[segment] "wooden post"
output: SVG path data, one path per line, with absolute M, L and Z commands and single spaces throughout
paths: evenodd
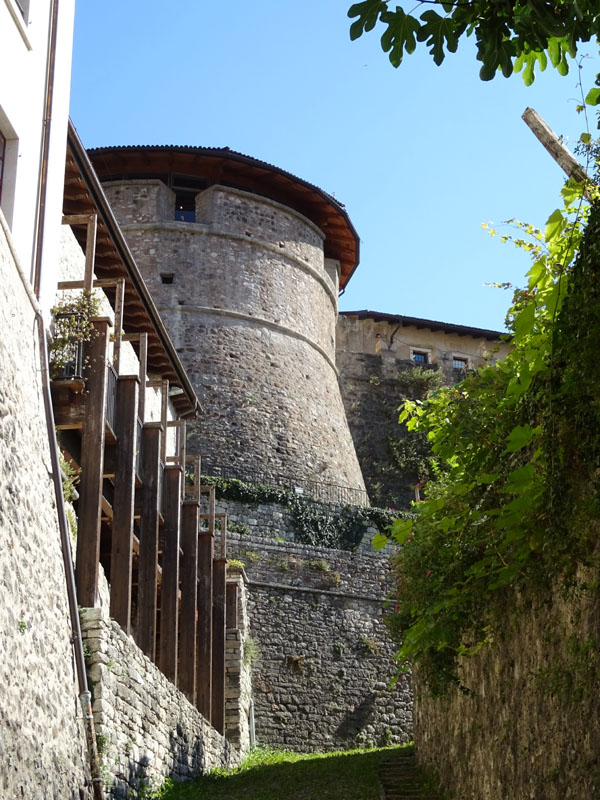
M 141 493 L 142 498 L 140 524 L 140 545 L 138 579 L 137 640 L 141 650 L 154 662 L 156 658 L 156 626 L 159 512 L 159 485 L 161 442 L 163 432 L 162 423 L 148 423 L 143 427 L 142 440 L 141 473 L 142 486 Z
M 198 586 L 197 590 L 198 620 L 197 649 L 197 708 L 207 720 L 211 721 L 212 675 L 212 635 L 213 615 L 212 611 L 213 595 L 213 568 L 214 536 L 212 530 L 200 534 L 198 540 Z
M 198 608 L 197 597 L 198 569 L 198 519 L 199 509 L 198 500 L 183 503 L 181 522 L 181 541 L 183 552 L 180 571 L 181 583 L 180 649 L 179 660 L 179 687 L 186 695 L 192 704 L 196 704 L 196 669 L 197 647 L 197 612 Z
M 133 528 L 135 497 L 135 470 L 137 443 L 137 413 L 139 380 L 137 376 L 118 377 L 116 404 L 116 457 L 114 487 L 110 577 L 111 581 L 110 614 L 128 635 L 131 629 L 131 605 Z
M 107 374 L 107 352 L 109 321 L 105 319 L 94 320 L 94 335 L 87 348 L 88 360 L 85 370 L 87 396 L 85 405 L 81 452 L 81 477 L 79 485 L 79 503 L 76 566 L 76 581 L 78 601 L 83 607 L 94 607 L 97 601 L 102 488 L 105 433 L 105 417 Z
M 163 532 L 165 544 L 163 549 L 160 618 L 160 652 L 159 665 L 161 670 L 169 680 L 177 684 L 178 621 L 179 563 L 181 508 L 181 491 L 182 469 L 178 466 L 170 465 L 165 468 L 163 486 Z
M 237 582 L 226 583 L 226 629 L 238 629 L 238 586 Z
M 226 558 L 218 558 L 213 560 L 213 644 L 212 667 L 212 704 L 211 723 L 216 730 L 223 735 L 225 731 L 225 671 L 226 623 L 225 614 L 226 592 Z
M 122 327 L 123 323 L 124 311 L 125 283 L 125 279 L 121 278 L 116 281 L 115 308 L 115 326 L 113 356 L 113 363 L 116 373 L 120 374 L 120 357 L 123 332 Z
M 524 121 L 552 157 L 569 177 L 578 182 L 583 182 L 586 186 L 583 193 L 588 201 L 593 202 L 593 198 L 590 188 L 597 188 L 593 181 L 557 135 L 534 109 L 528 107 L 521 116 Z

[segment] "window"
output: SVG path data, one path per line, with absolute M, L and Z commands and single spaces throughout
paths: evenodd
M 416 364 L 429 364 L 429 351 L 416 350 L 412 349 L 411 352 L 411 357 L 412 361 Z
M 464 357 L 454 356 L 453 359 L 453 368 L 456 370 L 466 371 L 468 367 L 468 359 Z
M 177 191 L 175 199 L 175 220 L 185 222 L 195 222 L 195 201 L 196 191 Z
M 174 273 L 161 273 L 160 275 L 162 283 L 163 284 L 173 284 L 174 280 Z

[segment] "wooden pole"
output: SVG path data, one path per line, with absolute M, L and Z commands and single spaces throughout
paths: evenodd
M 164 546 L 162 560 L 161 602 L 160 615 L 160 669 L 172 683 L 177 683 L 178 621 L 179 561 L 181 506 L 181 489 L 182 471 L 179 466 L 170 465 L 165 468 L 163 486 L 163 524 Z
M 589 190 L 592 187 L 596 188 L 594 183 L 581 165 L 562 142 L 558 136 L 547 124 L 535 110 L 529 107 L 523 113 L 522 118 L 536 137 L 568 176 L 579 182 L 583 182 L 586 186 L 583 193 L 586 199 L 592 203 L 593 199 Z
M 156 620 L 157 598 L 159 508 L 159 488 L 161 441 L 163 433 L 162 423 L 148 423 L 143 427 L 142 440 L 141 471 L 142 489 L 141 489 L 142 503 L 140 522 L 140 543 L 138 581 L 137 641 L 142 651 L 154 662 L 156 658 Z
M 111 579 L 110 614 L 128 635 L 131 629 L 131 598 L 132 576 L 133 529 L 135 498 L 135 471 L 137 444 L 137 413 L 139 380 L 137 376 L 124 376 L 118 378 L 116 405 L 116 434 L 117 440 L 114 488 L 110 575 Z
M 198 540 L 198 582 L 197 595 L 198 601 L 197 668 L 197 708 L 207 720 L 211 721 L 212 676 L 213 606 L 213 568 L 214 536 L 211 530 L 200 534 Z
M 87 349 L 87 363 L 85 370 L 87 396 L 85 406 L 81 451 L 81 476 L 79 488 L 78 528 L 76 566 L 76 582 L 78 601 L 84 607 L 95 607 L 97 599 L 100 545 L 101 503 L 102 498 L 107 376 L 107 352 L 109 321 L 105 319 L 94 320 L 94 335 Z
M 218 732 L 224 735 L 225 731 L 225 670 L 226 622 L 225 614 L 226 598 L 226 558 L 218 558 L 213 560 L 213 643 L 212 666 L 212 702 L 211 723 Z
M 186 695 L 192 704 L 196 704 L 196 677 L 198 600 L 197 595 L 198 571 L 198 519 L 199 509 L 198 500 L 183 503 L 181 525 L 181 541 L 183 553 L 180 570 L 181 584 L 180 644 L 179 665 L 179 687 Z

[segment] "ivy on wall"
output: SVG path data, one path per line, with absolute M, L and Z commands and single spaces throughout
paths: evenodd
M 286 508 L 293 522 L 295 541 L 299 543 L 351 551 L 356 549 L 363 539 L 368 529 L 374 527 L 379 531 L 387 530 L 398 517 L 398 513 L 376 507 L 340 506 L 318 502 L 285 489 L 231 479 L 209 476 L 202 476 L 202 485 L 214 485 L 216 498 L 239 502 L 252 506 L 263 504 L 276 503 Z
M 506 599 L 517 587 L 545 595 L 550 587 L 560 586 L 566 591 L 598 591 L 594 584 L 581 580 L 581 565 L 597 563 L 595 550 L 600 522 L 600 367 L 596 344 L 600 334 L 600 209 L 594 207 L 584 236 L 588 211 L 582 201 L 582 187 L 570 181 L 563 188 L 564 208 L 551 214 L 544 231 L 520 223 L 514 243 L 534 257 L 526 289 L 516 291 L 508 317 L 514 347 L 505 360 L 482 368 L 455 387 L 437 390 L 425 403 L 406 403 L 402 416 L 412 430 L 425 431 L 438 461 L 434 476 L 425 486 L 425 500 L 415 505 L 415 521 L 398 520 L 391 530 L 396 546 L 397 587 L 391 625 L 400 648 L 397 657 L 399 664 L 417 663 L 422 679 L 437 696 L 459 681 L 458 664 L 460 657 L 473 655 L 494 638 L 495 626 L 510 605 Z

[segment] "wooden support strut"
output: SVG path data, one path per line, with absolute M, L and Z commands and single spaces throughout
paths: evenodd
M 82 288 L 87 292 L 91 292 L 93 287 L 93 281 L 95 258 L 97 227 L 97 214 L 86 215 L 66 215 L 62 217 L 62 223 L 72 226 L 77 225 L 87 225 L 86 237 L 85 260 L 85 269 L 83 287 L 69 287 L 72 288 Z M 61 288 L 59 283 L 59 289 Z
M 212 664 L 212 698 L 211 723 L 216 730 L 223 735 L 225 731 L 225 670 L 226 620 L 225 614 L 226 602 L 226 558 L 216 558 L 213 562 L 213 641 Z
M 237 582 L 228 582 L 226 585 L 226 629 L 238 629 L 238 586 Z
M 85 405 L 81 452 L 81 477 L 79 485 L 79 503 L 76 569 L 76 586 L 79 603 L 84 607 L 94 607 L 97 601 L 100 548 L 100 534 L 105 432 L 105 417 L 107 382 L 107 354 L 109 321 L 105 319 L 93 320 L 95 333 L 88 346 L 88 363 L 85 369 L 87 395 Z
M 164 471 L 163 494 L 163 533 L 165 541 L 162 560 L 162 572 L 160 618 L 160 652 L 159 665 L 161 670 L 170 681 L 177 685 L 178 629 L 179 563 L 181 511 L 181 492 L 182 470 L 180 466 L 168 465 Z
M 115 470 L 110 574 L 111 580 L 110 614 L 119 624 L 125 633 L 129 634 L 131 629 L 132 550 L 134 533 L 135 475 L 137 443 L 137 413 L 139 382 L 138 376 L 123 376 L 118 378 L 116 406 L 116 431 Z
M 198 518 L 199 510 L 198 499 L 184 503 L 182 508 L 181 527 L 181 543 L 183 551 L 180 568 L 181 589 L 180 636 L 179 669 L 179 687 L 186 695 L 192 704 L 196 704 L 197 636 L 198 596 L 197 592 L 198 576 Z
M 198 535 L 198 570 L 197 593 L 198 624 L 197 639 L 197 678 L 196 705 L 201 714 L 209 721 L 211 720 L 212 702 L 212 660 L 213 638 L 213 569 L 214 537 L 213 530 L 209 530 Z
M 159 529 L 159 503 L 160 489 L 159 485 L 163 429 L 161 423 L 148 423 L 143 426 L 141 459 L 142 501 L 141 506 L 137 611 L 137 642 L 141 649 L 153 662 L 156 658 L 156 625 Z

